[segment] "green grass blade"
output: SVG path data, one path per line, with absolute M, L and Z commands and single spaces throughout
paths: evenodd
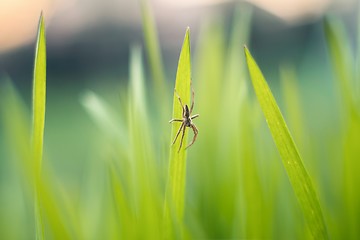
M 35 185 L 34 178 L 35 168 L 35 164 L 32 157 L 29 141 L 30 137 L 30 119 L 26 108 L 18 93 L 9 80 L 7 80 L 2 86 L 0 94 L 3 100 L 0 105 L 1 113 L 0 115 L 3 121 L 6 130 L 4 135 L 8 142 L 11 151 L 18 160 L 15 165 L 17 170 L 24 178 L 23 189 L 33 189 Z M 36 238 L 40 239 L 44 238 L 43 233 L 43 222 L 48 219 L 50 229 L 63 239 L 69 238 L 69 235 L 63 225 L 60 219 L 61 215 L 64 211 L 59 209 L 59 205 L 55 206 L 56 202 L 54 196 L 49 194 L 43 194 L 50 192 L 54 189 L 54 185 L 50 185 L 52 181 L 48 178 L 43 179 L 43 181 L 37 181 L 37 191 L 41 193 L 38 196 L 34 195 L 35 202 L 33 204 L 34 208 L 36 232 Z
M 60 212 L 58 209 L 58 205 L 54 197 L 51 192 L 51 189 L 47 182 L 48 178 L 41 173 L 43 153 L 45 118 L 46 102 L 46 46 L 45 27 L 43 15 L 41 13 L 39 24 L 37 42 L 35 53 L 33 84 L 33 109 L 32 116 L 33 120 L 32 131 L 32 153 L 35 175 L 35 203 L 36 237 L 38 239 L 44 239 L 44 219 L 48 220 L 50 224 L 50 228 L 56 236 L 63 238 L 69 237 L 69 234 L 62 221 Z
M 33 154 L 34 160 L 36 164 L 36 171 L 38 175 L 40 173 L 43 151 L 43 142 L 45 119 L 46 90 L 46 50 L 45 27 L 44 22 L 43 15 L 41 15 L 39 24 L 37 42 L 35 56 L 34 72 L 33 81 L 33 117 L 32 140 Z
M 125 239 L 132 239 L 136 238 L 136 224 L 132 209 L 125 192 L 124 187 L 119 177 L 120 174 L 116 171 L 116 167 L 114 163 L 110 161 L 109 168 L 109 173 L 111 192 L 113 196 L 113 200 L 116 205 L 114 208 L 120 220 L 126 222 L 121 225 L 121 236 Z
M 16 153 L 17 157 L 19 160 L 16 164 L 20 171 L 26 175 L 26 179 L 30 180 L 29 182 L 31 185 L 34 178 L 34 164 L 32 163 L 31 152 L 29 144 L 30 134 L 30 115 L 24 103 L 10 80 L 11 79 L 5 79 L 5 83 L 0 85 L 0 94 L 1 98 L 0 105 L 1 114 L 0 115 L 3 123 L 3 127 L 4 131 L 1 135 L 6 139 L 6 142 L 10 151 Z
M 170 211 L 174 213 L 175 221 L 181 223 L 183 218 L 184 210 L 185 187 L 186 169 L 186 152 L 185 148 L 187 145 L 187 130 L 183 142 L 182 148 L 178 152 L 180 145 L 180 137 L 170 149 L 169 170 L 169 174 L 165 205 L 165 210 L 168 211 L 170 206 Z M 190 101 L 191 77 L 190 42 L 190 29 L 187 28 L 184 40 L 179 59 L 176 77 L 175 88 L 183 103 L 189 105 Z M 182 118 L 182 108 L 176 95 L 174 92 L 173 99 L 173 118 Z M 177 132 L 180 127 L 181 123 L 176 122 L 172 123 L 171 138 L 171 144 Z M 164 213 L 168 214 L 169 212 Z
M 341 23 L 335 19 L 331 18 L 325 18 L 324 27 L 326 38 L 328 44 L 329 52 L 331 56 L 330 60 L 334 69 L 334 72 L 338 82 L 337 86 L 339 87 L 342 100 L 343 100 L 345 109 L 355 116 L 359 116 L 358 108 L 357 110 L 353 91 L 355 86 L 354 81 L 354 77 L 353 73 L 354 67 L 353 60 L 354 62 L 354 57 L 351 52 L 350 43 L 344 31 L 345 27 Z
M 305 146 L 309 139 L 306 139 L 307 132 L 304 125 L 304 120 L 302 116 L 304 116 L 301 105 L 299 87 L 294 66 L 287 64 L 283 64 L 280 68 L 280 73 L 281 85 L 284 99 L 285 107 L 285 111 L 288 117 L 288 123 L 293 133 L 294 138 L 298 144 L 298 147 L 300 144 L 300 150 L 306 150 L 301 148 L 301 147 Z
M 166 83 L 165 79 L 164 72 L 163 62 L 159 45 L 159 41 L 157 35 L 157 31 L 155 21 L 151 9 L 147 0 L 141 0 L 140 2 L 141 6 L 142 20 L 143 29 L 145 41 L 146 49 L 149 61 L 152 77 L 155 85 L 155 89 L 157 93 L 161 94 L 157 96 L 162 96 L 162 99 L 167 99 L 168 94 L 166 94 Z
M 37 42 L 35 53 L 34 73 L 33 80 L 33 115 L 32 138 L 32 147 L 33 159 L 35 166 L 35 185 L 38 185 L 40 180 L 41 166 L 43 155 L 43 141 L 44 135 L 45 115 L 46 93 L 46 48 L 45 27 L 44 22 L 43 15 L 41 14 L 39 22 Z M 35 204 L 34 202 L 36 225 L 36 239 L 44 239 L 44 225 L 43 227 L 41 208 L 39 201 L 41 197 L 38 197 L 40 188 L 34 187 L 36 188 L 35 197 Z
M 248 67 L 252 82 L 256 95 L 266 119 L 268 125 L 274 141 L 280 154 L 291 184 L 297 198 L 301 206 L 305 218 L 311 233 L 314 239 L 327 239 L 328 237 L 324 220 L 318 199 L 310 178 L 304 166 L 296 146 L 275 100 L 268 85 L 261 72 L 261 71 L 247 48 L 245 46 L 245 53 Z
M 344 190 L 344 198 L 347 210 L 341 212 L 347 216 L 343 218 L 346 220 L 346 228 L 343 229 L 343 235 L 348 233 L 348 238 L 359 239 L 359 230 L 358 232 L 360 206 L 358 186 L 360 182 L 359 174 L 360 166 L 358 159 L 360 152 L 358 145 L 360 133 L 360 111 L 359 98 L 357 86 L 359 79 L 358 80 L 355 71 L 359 69 L 358 64 L 355 66 L 353 62 L 355 63 L 349 38 L 346 33 L 344 25 L 340 21 L 335 18 L 326 18 L 324 24 L 325 32 L 331 60 L 338 86 L 340 95 L 343 101 L 341 108 L 342 117 L 344 130 L 343 135 L 343 154 L 342 161 L 344 168 L 344 178 L 342 190 Z
M 114 114 L 113 116 L 114 111 L 107 103 L 104 99 L 103 99 L 97 94 L 87 89 L 80 97 L 80 101 L 82 105 L 97 125 L 111 140 L 115 140 L 119 142 L 124 148 L 128 147 L 128 132 L 125 126 L 124 119 L 115 119 Z

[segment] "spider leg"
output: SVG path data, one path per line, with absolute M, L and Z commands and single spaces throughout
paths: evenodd
M 184 127 L 185 129 L 184 123 L 182 123 L 172 143 L 172 145 L 173 145 L 177 139 L 179 135 L 179 133 L 180 133 L 182 128 Z
M 190 115 L 192 113 L 194 106 L 195 101 L 194 96 L 194 91 L 191 85 L 192 93 L 192 101 L 190 111 Z M 192 83 L 191 84 L 192 86 Z
M 190 117 L 191 120 L 196 118 L 199 117 L 199 114 L 196 114 Z
M 183 105 L 180 97 L 175 88 L 174 91 L 181 105 L 182 109 L 184 109 L 184 106 Z
M 175 121 L 176 122 L 183 122 L 183 120 L 181 119 L 172 119 L 168 122 L 171 123 Z
M 183 128 L 182 137 L 181 138 L 180 145 L 178 151 L 179 152 L 182 146 L 183 141 L 185 133 L 186 127 L 184 123 L 183 125 L 184 127 Z
M 192 144 L 193 146 L 193 144 L 196 140 L 198 134 L 198 130 L 194 124 L 190 124 L 192 125 L 190 126 L 192 129 L 194 133 L 194 136 L 192 141 L 185 149 L 189 148 Z

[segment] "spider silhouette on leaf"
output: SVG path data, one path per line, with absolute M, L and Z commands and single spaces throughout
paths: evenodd
M 182 123 L 172 143 L 172 146 L 176 141 L 177 139 L 180 134 L 181 131 L 183 133 L 182 134 L 178 151 L 179 152 L 182 146 L 183 140 L 185 133 L 186 127 L 188 127 L 192 129 L 194 133 L 194 135 L 192 141 L 185 149 L 189 148 L 192 144 L 193 145 L 196 140 L 198 134 L 198 130 L 192 120 L 200 116 L 197 114 L 191 116 L 194 106 L 194 92 L 192 88 L 192 100 L 190 110 L 187 104 L 183 105 L 180 97 L 176 91 L 176 89 L 174 89 L 176 95 L 181 105 L 182 109 L 182 119 L 172 119 L 168 122 L 170 123 L 175 122 L 180 122 Z

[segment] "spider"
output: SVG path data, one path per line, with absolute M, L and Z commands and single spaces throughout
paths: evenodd
M 183 140 L 185 133 L 186 127 L 190 127 L 193 130 L 194 134 L 192 141 L 185 149 L 189 148 L 196 140 L 198 134 L 198 130 L 192 120 L 200 116 L 197 114 L 190 116 L 193 110 L 194 104 L 194 92 L 192 88 L 192 101 L 191 105 L 190 110 L 187 104 L 183 105 L 180 97 L 176 91 L 176 89 L 174 89 L 176 95 L 181 105 L 182 109 L 182 113 L 183 119 L 172 119 L 168 122 L 170 123 L 175 122 L 182 122 L 182 123 L 172 143 L 172 145 L 175 143 L 181 131 L 182 131 L 182 134 L 178 151 L 179 152 L 182 146 Z

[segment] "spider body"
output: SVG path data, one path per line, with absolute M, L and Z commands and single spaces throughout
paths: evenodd
M 188 106 L 189 105 L 185 105 L 185 113 L 182 115 L 184 115 L 183 118 L 184 123 L 186 127 L 191 127 L 192 122 L 190 118 L 190 112 Z
M 178 151 L 179 152 L 182 146 L 183 140 L 185 133 L 186 127 L 188 127 L 192 129 L 194 133 L 194 136 L 192 142 L 184 149 L 186 149 L 192 145 L 196 140 L 198 134 L 198 130 L 192 120 L 198 117 L 199 115 L 200 114 L 196 114 L 192 116 L 191 115 L 194 105 L 194 92 L 192 89 L 192 101 L 190 109 L 189 108 L 187 104 L 183 105 L 180 97 L 175 90 L 175 93 L 181 105 L 182 109 L 182 115 L 183 119 L 172 119 L 168 122 L 170 123 L 174 122 L 174 121 L 182 123 L 172 143 L 172 146 L 176 141 L 177 139 L 180 134 L 181 131 L 183 133 L 182 134 Z

